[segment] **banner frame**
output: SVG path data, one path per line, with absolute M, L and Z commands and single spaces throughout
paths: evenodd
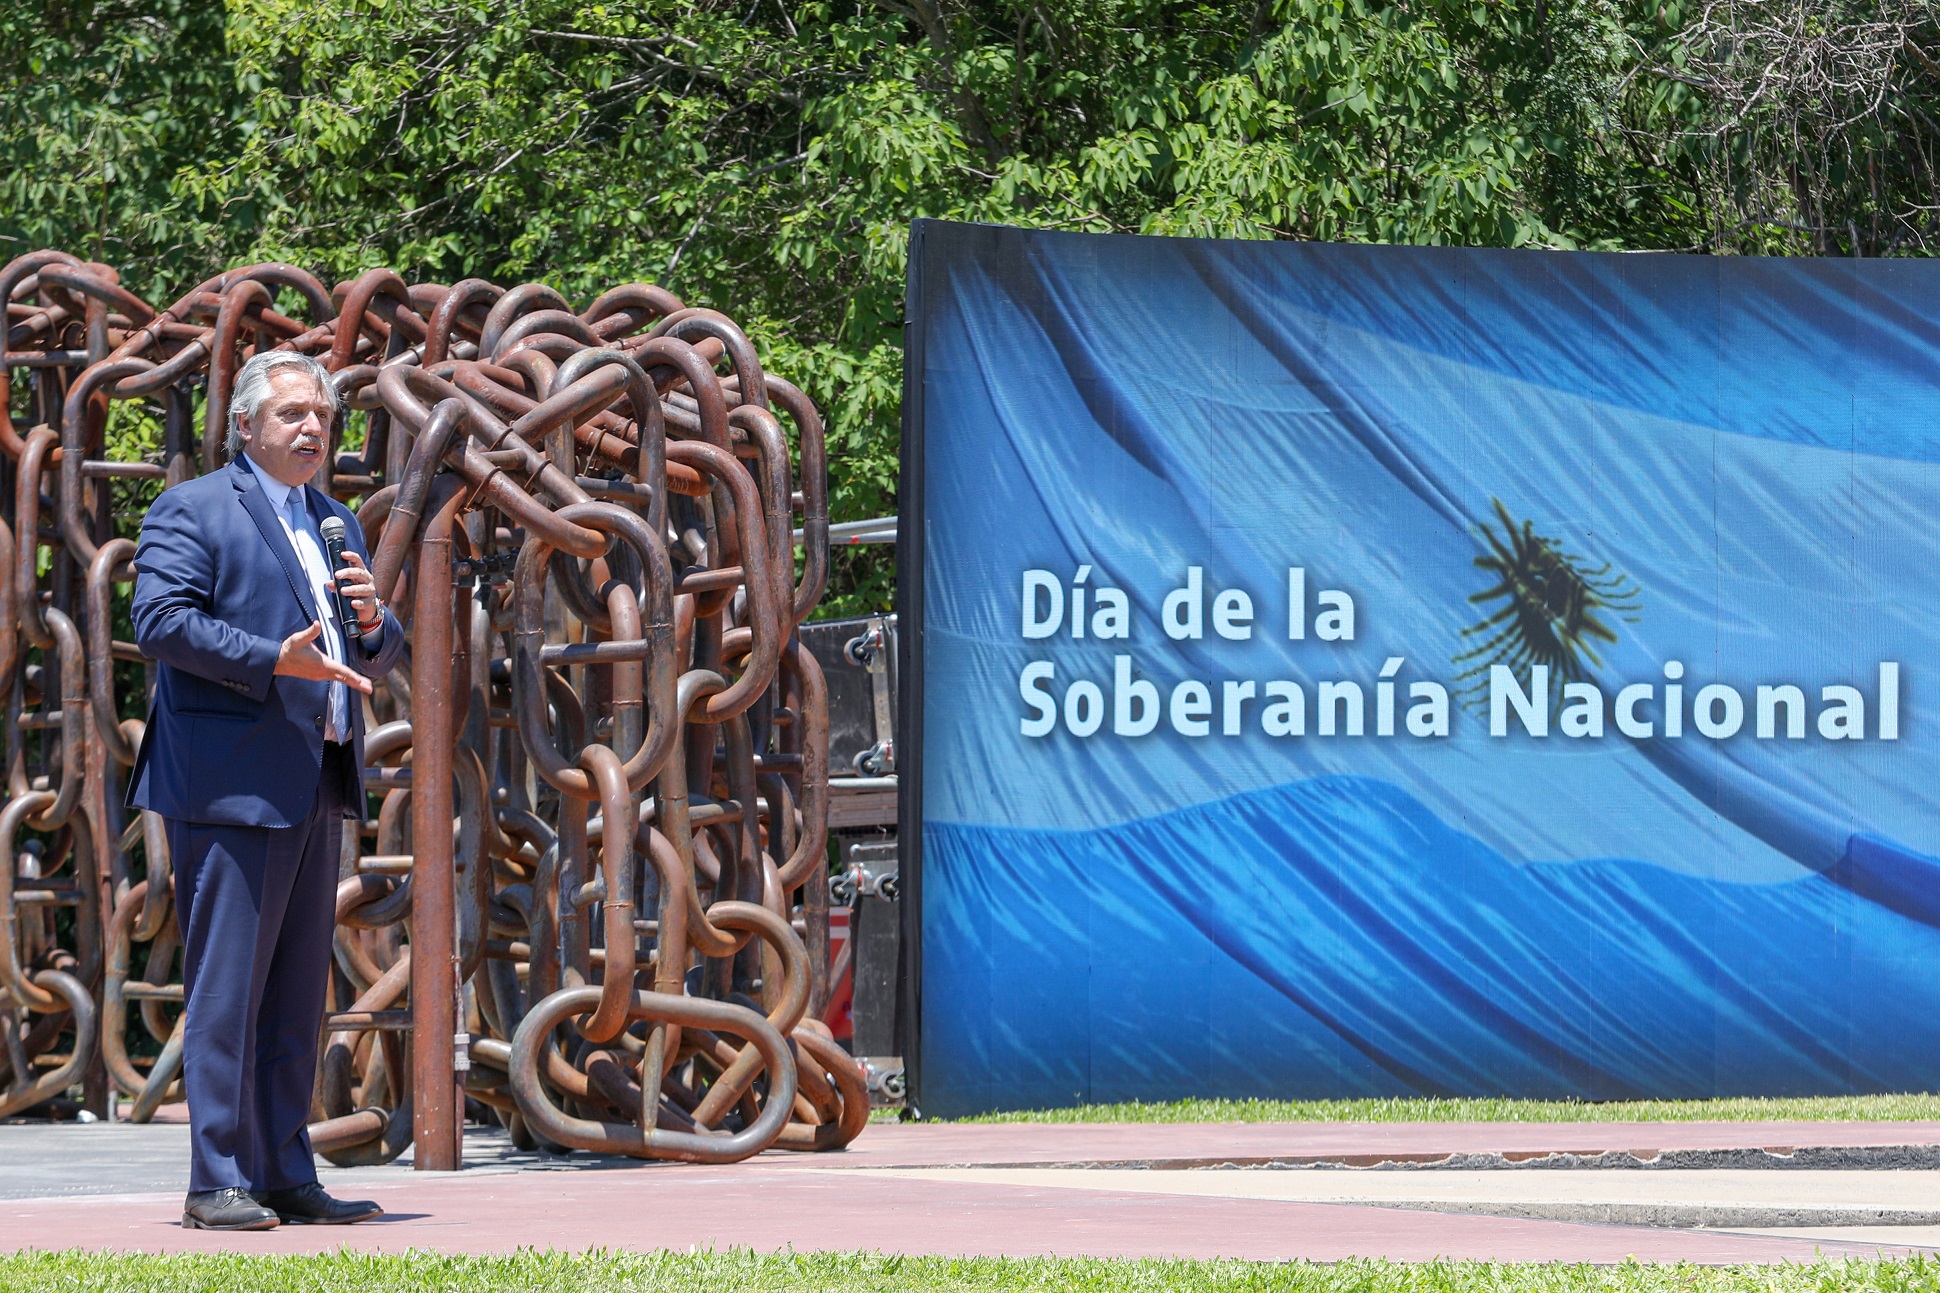
M 899 908 L 899 965 L 895 1031 L 906 1078 L 904 1118 L 922 1117 L 923 744 L 925 634 L 924 629 L 924 524 L 926 485 L 924 445 L 924 392 L 926 323 L 923 267 L 928 219 L 919 218 L 911 222 L 907 249 L 902 402 L 900 420 L 898 512 L 895 602 L 899 637 L 895 764 L 898 774 L 897 813 Z

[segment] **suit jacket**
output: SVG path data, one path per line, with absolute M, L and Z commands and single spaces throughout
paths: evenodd
M 273 674 L 282 640 L 325 615 L 272 506 L 250 469 L 238 459 L 225 468 L 166 490 L 146 514 L 134 562 L 138 573 L 132 609 L 136 641 L 144 654 L 160 663 L 154 701 L 129 787 L 127 803 L 181 821 L 284 828 L 305 821 L 319 787 L 329 683 Z M 398 662 L 404 647 L 404 629 L 386 609 L 382 628 L 368 647 L 354 635 L 346 645 L 347 663 L 368 677 L 381 677 Z M 307 486 L 303 495 L 314 523 L 334 514 L 346 521 L 346 545 L 368 560 L 361 527 L 344 505 Z M 345 801 L 354 812 L 362 808 L 364 719 L 354 691 L 351 697 L 355 784 Z

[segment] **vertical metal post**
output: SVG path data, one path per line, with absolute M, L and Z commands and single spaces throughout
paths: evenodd
M 104 933 L 126 879 L 127 866 L 120 847 L 122 821 L 117 798 L 111 797 L 119 769 L 99 731 L 83 668 L 83 678 L 70 682 L 64 678 L 63 689 L 88 698 L 83 704 L 87 717 L 81 728 L 85 734 L 84 764 L 87 775 L 80 806 L 92 834 L 96 874 L 93 883 L 96 906 Z M 116 1092 L 106 1068 L 106 1044 L 97 1044 L 93 1059 L 83 1074 L 83 1107 L 105 1121 L 116 1120 Z M 84 496 L 91 505 L 87 522 L 92 540 L 102 545 L 113 538 L 108 481 L 98 479 Z M 90 298 L 88 313 L 90 355 L 97 360 L 107 353 L 106 305 Z M 102 637 L 111 638 L 111 626 L 103 626 Z M 94 608 L 86 605 L 85 617 L 93 617 Z M 118 722 L 119 715 L 109 714 L 108 723 Z M 97 984 L 89 984 L 90 990 L 101 991 Z
M 413 732 L 411 973 L 414 1161 L 415 1170 L 457 1170 L 461 1164 L 462 1107 L 454 1064 L 456 1016 L 455 916 L 456 900 L 452 832 L 454 809 L 451 775 L 453 634 L 451 509 L 447 507 L 432 518 L 417 554 L 413 634 L 411 718 Z
M 92 719 L 91 702 L 79 702 L 86 708 L 84 765 L 88 774 L 79 809 L 92 836 L 96 876 L 76 878 L 94 886 L 94 910 L 100 913 L 104 929 L 118 895 L 113 879 L 120 835 L 119 822 L 107 795 L 116 766 Z M 110 1081 L 105 1062 L 106 1046 L 96 1045 L 93 1058 L 82 1074 L 83 1107 L 104 1121 L 115 1121 L 116 1093 Z M 99 984 L 89 983 L 91 991 L 100 992 Z M 86 913 L 90 908 L 84 904 L 78 914 Z

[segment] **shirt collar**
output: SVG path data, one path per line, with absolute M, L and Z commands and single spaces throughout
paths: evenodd
M 244 453 L 241 458 L 257 480 L 276 510 L 280 513 L 286 512 L 289 499 L 296 488 L 276 479 L 255 463 Z

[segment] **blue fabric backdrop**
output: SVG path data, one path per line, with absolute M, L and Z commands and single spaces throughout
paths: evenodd
M 1940 632 L 1940 470 L 1939 266 L 1907 261 L 1796 261 L 1154 240 L 924 224 L 911 270 L 921 276 L 925 624 L 922 1100 L 932 1113 L 1195 1094 L 1285 1096 L 1444 1093 L 1602 1098 L 1935 1089 L 1940 1083 L 1940 823 L 1930 798 L 1940 764 L 1927 673 Z M 1655 736 L 1581 739 L 1490 734 L 1485 676 L 1461 676 L 1500 655 L 1531 686 L 1514 638 L 1476 656 L 1510 621 L 1474 630 L 1507 602 L 1478 560 L 1527 526 L 1522 553 L 1555 554 L 1608 603 L 1568 659 L 1609 697 L 1632 681 L 1654 684 Z M 1022 573 L 1051 571 L 1069 594 L 1078 569 L 1130 600 L 1129 637 L 1023 636 Z M 1185 678 L 1208 684 L 1210 734 L 1113 732 L 1116 657 L 1167 700 Z M 1194 566 L 1214 594 L 1242 589 L 1256 611 L 1249 640 L 1173 640 L 1161 631 L 1162 602 Z M 1354 599 L 1353 640 L 1289 639 L 1287 568 Z M 1224 735 L 1224 681 L 1291 681 L 1306 697 L 1306 735 L 1269 736 L 1256 697 Z M 1314 705 L 1322 680 L 1356 680 L 1367 697 L 1366 734 L 1320 736 Z M 1756 686 L 1794 683 L 1807 700 L 1805 739 L 1755 736 Z M 1715 682 L 1743 696 L 1744 728 L 1723 740 L 1693 730 L 1692 697 Z M 1852 685 L 1866 704 L 1863 741 L 1824 739 L 1821 687 Z M 1410 685 L 1429 680 L 1452 693 L 1447 737 L 1406 735 Z M 1055 729 L 1034 738 L 1020 678 L 1031 663 L 1051 664 Z M 1100 688 L 1104 725 L 1080 737 L 1060 706 L 1078 679 Z M 1374 736 L 1378 672 L 1396 656 L 1397 735 Z M 1683 735 L 1663 724 L 1669 661 L 1683 664 Z M 1525 595 L 1558 586 L 1539 563 L 1520 571 Z M 1885 695 L 1879 663 L 1898 664 L 1898 703 Z

